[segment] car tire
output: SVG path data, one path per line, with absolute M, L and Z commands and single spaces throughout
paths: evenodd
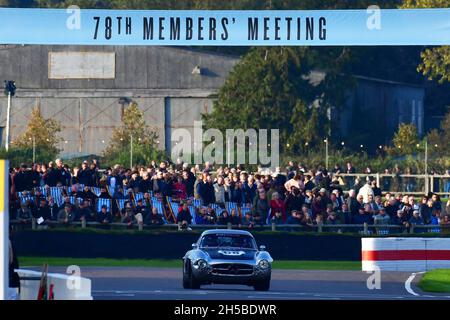
M 262 280 L 254 285 L 254 289 L 257 291 L 268 291 L 270 288 L 270 277 L 267 278 L 263 280 Z
M 191 289 L 190 283 L 191 284 L 189 277 L 190 272 L 189 272 L 190 270 L 188 266 L 188 262 L 185 262 L 183 265 L 183 279 L 182 284 L 183 282 L 183 288 L 186 289 Z

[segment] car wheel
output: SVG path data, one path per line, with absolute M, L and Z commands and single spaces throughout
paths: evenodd
M 193 274 L 192 275 L 190 263 L 189 261 L 186 261 L 186 265 L 183 268 L 183 288 L 186 289 L 198 289 L 200 288 L 200 284 L 197 279 L 196 280 Z
M 267 277 L 269 278 L 263 280 L 259 282 L 254 285 L 254 289 L 257 291 L 268 291 L 270 288 L 270 277 Z
M 189 263 L 187 260 L 183 265 L 183 288 L 186 289 L 191 289 L 190 283 L 191 284 L 189 273 L 190 275 Z

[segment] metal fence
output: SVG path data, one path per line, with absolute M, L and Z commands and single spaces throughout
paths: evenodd
M 358 234 L 363 235 L 386 236 L 402 234 L 446 234 L 450 235 L 450 225 L 412 225 L 408 227 L 397 225 L 388 225 L 350 224 L 337 224 L 331 225 L 323 224 L 308 226 L 285 224 L 277 224 L 273 223 L 269 225 L 240 226 L 228 224 L 226 225 L 190 225 L 190 230 L 227 229 L 239 229 L 251 231 L 291 232 L 323 233 Z M 98 229 L 117 230 L 123 229 L 140 231 L 149 230 L 162 230 L 183 231 L 180 224 L 145 225 L 141 224 L 112 223 L 104 224 L 97 222 L 89 222 L 85 221 L 77 222 L 72 222 L 68 224 L 62 224 L 56 221 L 51 221 L 44 225 L 38 225 L 34 218 L 31 223 L 24 224 L 17 220 L 10 221 L 11 225 L 18 229 L 23 229 L 42 230 L 56 228 L 79 229 Z
M 392 192 L 394 193 L 399 192 L 411 194 L 427 194 L 431 192 L 444 196 L 450 196 L 450 175 L 411 174 L 404 174 L 398 175 L 392 174 L 368 173 L 356 173 L 354 174 L 337 174 L 333 176 L 338 178 L 342 188 L 348 192 L 351 188 L 352 190 L 357 178 L 365 182 L 366 177 L 372 177 L 376 179 L 378 185 L 384 193 Z

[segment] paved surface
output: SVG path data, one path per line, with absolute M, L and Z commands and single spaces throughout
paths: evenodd
M 198 290 L 186 290 L 182 288 L 181 275 L 181 270 L 169 268 L 102 267 L 101 267 L 81 267 L 82 276 L 92 279 L 92 294 L 95 300 L 127 299 L 149 300 L 240 300 L 251 300 L 268 299 L 275 300 L 308 299 L 328 300 L 363 299 L 403 300 L 410 299 L 450 299 L 450 295 L 422 293 L 416 286 L 421 274 L 417 275 L 411 280 L 411 272 L 381 272 L 381 290 L 368 290 L 367 285 L 367 280 L 370 274 L 359 271 L 314 271 L 292 270 L 273 270 L 272 275 L 271 289 L 267 292 L 257 292 L 251 287 L 235 285 L 211 285 L 203 286 Z M 50 268 L 50 272 L 66 272 L 61 268 Z M 410 279 L 410 293 L 405 287 L 405 282 Z

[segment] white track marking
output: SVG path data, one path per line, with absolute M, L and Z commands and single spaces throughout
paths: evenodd
M 415 278 L 417 274 L 423 274 L 425 273 L 424 271 L 422 272 L 412 273 L 408 279 L 406 280 L 405 284 L 405 288 L 408 293 L 415 296 L 419 297 L 420 295 L 413 291 L 411 287 L 411 284 L 414 279 Z

